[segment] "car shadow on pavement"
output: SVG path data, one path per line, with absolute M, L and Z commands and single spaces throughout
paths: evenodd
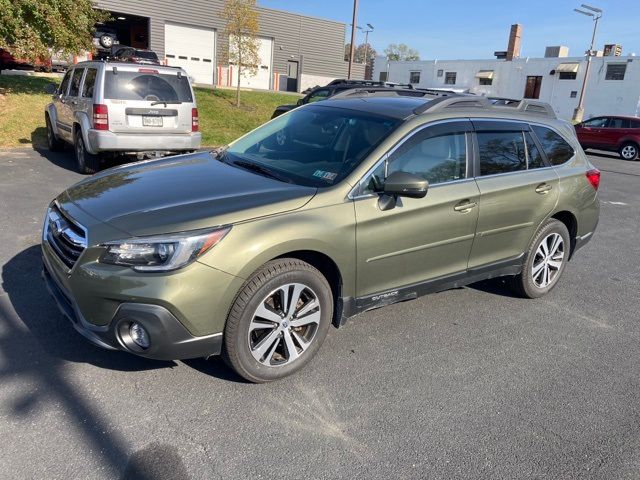
M 187 478 L 185 467 L 175 448 L 169 445 L 150 444 L 131 454 L 125 438 L 110 423 L 96 407 L 91 393 L 84 392 L 69 381 L 68 362 L 88 363 L 99 367 L 123 371 L 137 371 L 172 367 L 175 363 L 148 360 L 121 352 L 107 352 L 86 342 L 62 316 L 47 292 L 40 275 L 42 260 L 39 246 L 32 246 L 19 253 L 2 267 L 2 286 L 7 295 L 0 295 L 0 383 L 18 382 L 20 394 L 9 403 L 7 410 L 16 417 L 33 416 L 41 405 L 57 405 L 80 431 L 87 451 L 99 452 L 101 462 L 125 478 L 172 478 L 180 479 Z M 157 460 L 168 456 L 166 463 Z
M 71 171 L 76 172 L 76 165 L 74 153 L 70 146 L 66 146 L 62 151 L 57 152 L 53 152 L 45 148 L 34 146 L 33 149 L 40 155 L 56 166 Z M 31 134 L 33 139 L 35 132 Z
M 505 278 L 496 278 L 494 279 L 485 280 L 471 284 L 466 287 L 475 290 L 487 293 L 504 297 L 516 298 L 520 298 L 507 284 Z

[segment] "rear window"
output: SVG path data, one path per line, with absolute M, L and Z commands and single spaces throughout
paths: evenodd
M 119 71 L 115 73 L 110 69 L 105 75 L 104 97 L 108 99 L 183 102 L 189 102 L 193 101 L 188 79 L 185 75 L 160 74 L 143 72 L 127 71 Z
M 573 148 L 558 134 L 552 130 L 545 127 L 532 125 L 532 128 L 538 138 L 543 149 L 548 159 L 552 165 L 560 165 L 568 161 L 574 154 Z

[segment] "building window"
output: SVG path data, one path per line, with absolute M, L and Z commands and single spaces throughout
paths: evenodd
M 445 80 L 444 83 L 450 85 L 455 85 L 456 83 L 456 79 L 457 73 L 455 72 L 446 72 L 445 76 Z
M 575 72 L 560 72 L 559 75 L 559 79 L 562 80 L 575 80 L 577 76 L 577 73 Z
M 388 72 L 384 71 L 383 71 L 379 73 L 379 81 L 382 82 L 386 82 L 388 79 Z
M 412 84 L 418 84 L 420 81 L 420 76 L 421 72 L 419 71 L 412 71 L 410 72 L 409 83 Z
M 440 70 L 437 71 L 437 77 L 442 77 L 444 72 L 444 71 L 440 69 Z
M 577 91 L 571 91 L 570 94 L 570 98 L 577 98 Z
M 484 86 L 492 85 L 492 78 L 479 78 L 479 85 L 486 85 Z
M 611 63 L 607 64 L 607 68 L 605 78 L 605 80 L 624 80 L 627 64 L 615 64 Z

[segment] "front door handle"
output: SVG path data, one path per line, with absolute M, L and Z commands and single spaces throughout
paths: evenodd
M 454 206 L 454 211 L 462 213 L 466 213 L 477 206 L 477 202 L 471 202 L 467 200 L 465 200 L 461 202 Z
M 539 185 L 535 188 L 536 193 L 543 195 L 547 194 L 553 188 L 551 185 L 544 183 Z

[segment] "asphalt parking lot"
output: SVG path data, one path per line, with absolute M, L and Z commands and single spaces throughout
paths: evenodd
M 40 279 L 41 260 L 38 244 L 44 208 L 57 193 L 82 177 L 72 171 L 71 151 L 46 157 L 29 149 L 0 150 L 0 463 L 0 478 L 145 478 L 154 479 L 337 478 L 487 478 L 639 478 L 640 461 L 640 162 L 625 162 L 609 154 L 589 156 L 602 171 L 600 224 L 593 241 L 576 255 L 557 288 L 542 300 L 515 299 L 500 283 L 485 282 L 373 311 L 351 320 L 342 330 L 332 329 L 318 356 L 305 370 L 286 380 L 266 385 L 245 384 L 219 361 L 150 362 L 127 354 L 104 351 L 87 343 L 60 315 Z

